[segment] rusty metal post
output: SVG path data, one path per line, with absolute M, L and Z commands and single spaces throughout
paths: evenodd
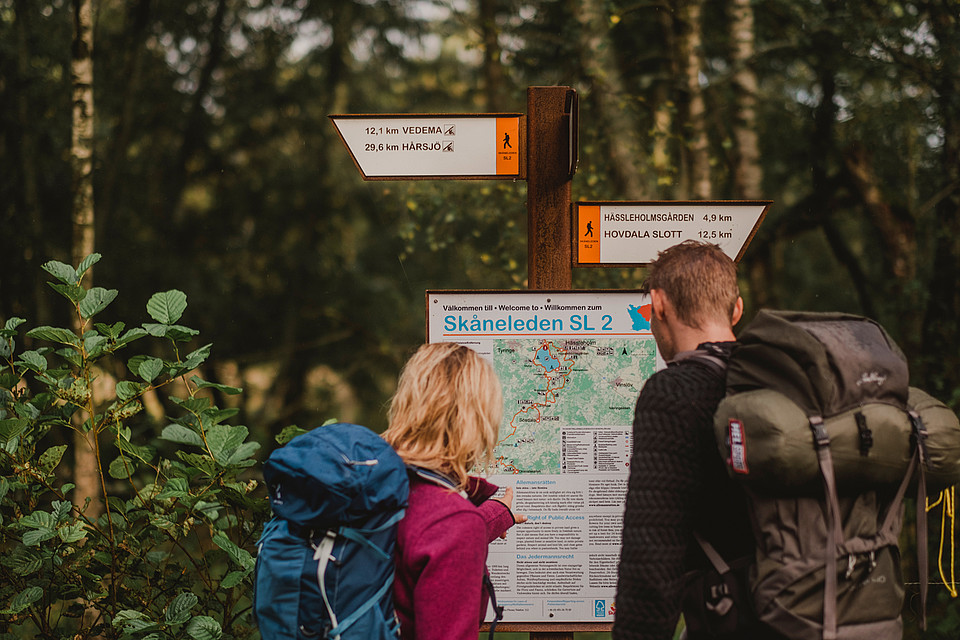
M 572 288 L 571 186 L 575 149 L 571 143 L 569 101 L 572 90 L 568 87 L 527 87 L 527 141 L 528 289 L 568 290 Z
M 528 270 L 528 289 L 570 290 L 572 285 L 571 182 L 576 156 L 570 119 L 573 115 L 570 97 L 573 90 L 568 87 L 528 87 L 527 100 L 526 148 L 527 152 Z M 532 630 L 529 640 L 574 640 L 573 631 L 548 631 Z

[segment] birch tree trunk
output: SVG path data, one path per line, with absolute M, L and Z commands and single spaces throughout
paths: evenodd
M 94 250 L 93 148 L 94 123 L 93 82 L 93 33 L 92 0 L 73 0 L 73 40 L 71 53 L 72 119 L 71 157 L 73 188 L 72 215 L 73 238 L 72 243 L 72 264 L 77 265 Z M 85 515 L 93 520 L 102 513 L 96 434 L 83 432 L 85 417 L 82 412 L 75 415 L 74 458 L 74 480 L 76 485 L 73 502 L 83 509 L 85 500 L 90 499 Z M 91 275 L 89 271 L 83 285 L 90 288 Z M 75 329 L 82 330 L 77 319 Z
M 707 199 L 711 197 L 709 150 L 709 143 L 705 127 L 706 109 L 700 79 L 700 72 L 703 67 L 702 58 L 702 30 L 701 19 L 702 11 L 701 0 L 687 0 L 682 3 L 680 11 L 681 31 L 679 42 L 679 57 L 683 66 L 684 86 L 688 96 L 686 129 L 688 133 L 688 161 L 689 191 L 690 197 L 697 199 Z
M 758 83 L 752 64 L 755 48 L 754 15 L 750 0 L 731 0 L 730 8 L 732 45 L 731 62 L 734 70 L 733 81 L 736 109 L 734 131 L 737 153 L 736 165 L 734 169 L 734 189 L 736 197 L 747 199 L 762 199 L 762 186 L 763 172 L 760 163 L 760 153 L 758 140 L 756 110 Z
M 663 75 L 667 79 L 657 83 L 653 91 L 654 100 L 653 117 L 653 138 L 651 161 L 657 176 L 658 194 L 668 187 L 672 189 L 676 184 L 677 170 L 671 150 L 675 145 L 674 127 L 677 104 L 675 92 L 676 80 L 679 76 L 679 66 L 677 62 L 676 41 L 676 22 L 673 11 L 665 7 L 657 10 L 658 20 L 664 43 L 663 47 L 665 60 Z
M 761 165 L 756 112 L 758 83 L 753 64 L 755 49 L 754 15 L 751 0 L 730 0 L 729 11 L 732 48 L 730 55 L 734 73 L 732 78 L 736 113 L 733 130 L 736 150 L 733 172 L 733 189 L 735 198 L 750 199 L 762 199 L 763 170 Z M 771 306 L 769 275 L 772 258 L 770 254 L 771 248 L 768 244 L 762 246 L 755 252 L 746 276 L 749 280 L 753 304 L 758 308 Z

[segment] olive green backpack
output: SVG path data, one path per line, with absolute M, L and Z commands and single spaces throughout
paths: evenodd
M 903 353 L 880 325 L 866 318 L 843 314 L 761 311 L 741 334 L 726 369 L 727 394 L 715 413 L 715 434 L 729 473 L 741 480 L 751 506 L 751 516 L 758 547 L 750 579 L 753 610 L 762 622 L 792 640 L 898 640 L 902 634 L 901 610 L 904 596 L 898 541 L 902 526 L 903 500 L 908 490 L 917 491 L 917 540 L 920 557 L 921 607 L 925 613 L 927 575 L 925 494 L 960 482 L 960 424 L 951 409 L 909 384 L 907 363 Z M 706 543 L 708 558 L 717 555 Z

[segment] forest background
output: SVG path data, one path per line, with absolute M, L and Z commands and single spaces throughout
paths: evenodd
M 424 339 L 424 289 L 525 288 L 527 255 L 525 188 L 523 181 L 363 182 L 327 117 L 332 113 L 523 112 L 527 86 L 566 85 L 580 96 L 580 164 L 572 185 L 574 200 L 769 199 L 774 203 L 739 266 L 748 319 L 761 307 L 848 311 L 882 321 L 910 358 L 912 382 L 960 409 L 960 1 L 948 0 L 846 2 L 839 0 L 194 0 L 0 0 L 0 324 L 21 316 L 32 326 L 71 325 L 70 309 L 58 304 L 41 266 L 51 260 L 76 265 L 93 250 L 103 256 L 84 282 L 120 291 L 103 317 L 133 323 L 149 320 L 143 306 L 155 291 L 181 290 L 190 303 L 184 319 L 215 346 L 196 371 L 213 384 L 244 391 L 214 398 L 247 426 L 263 460 L 288 424 L 311 428 L 332 417 L 383 429 L 387 401 L 405 357 Z M 642 282 L 643 269 L 577 269 L 574 288 L 634 288 Z M 160 432 L 171 387 L 146 390 L 135 430 Z M 104 364 L 100 375 L 123 379 L 124 366 Z M 944 629 L 950 608 L 933 603 Z

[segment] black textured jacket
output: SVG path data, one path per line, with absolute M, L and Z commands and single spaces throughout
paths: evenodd
M 684 360 L 654 374 L 644 385 L 636 405 L 633 432 L 633 449 L 625 513 L 613 635 L 614 640 L 671 640 L 679 619 L 685 572 L 707 566 L 708 561 L 692 536 L 695 529 L 711 542 L 722 556 L 729 559 L 751 554 L 754 544 L 742 492 L 726 474 L 712 430 L 714 411 L 725 393 L 724 375 L 702 361 Z M 735 342 L 702 345 L 718 356 L 727 357 Z

